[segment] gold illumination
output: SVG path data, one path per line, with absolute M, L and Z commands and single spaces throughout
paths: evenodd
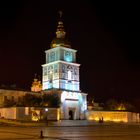
M 90 114 L 89 112 L 87 119 L 89 120 L 93 120 L 98 121 L 101 119 L 106 122 L 106 121 L 119 122 L 128 122 L 128 112 L 124 112 L 114 111 L 115 112 L 107 111 L 93 111 L 92 113 L 92 110 Z
M 60 109 L 57 109 L 57 121 L 60 120 Z
M 42 85 L 40 80 L 38 80 L 35 76 L 33 83 L 32 84 L 31 91 L 36 92 L 38 92 L 42 90 Z

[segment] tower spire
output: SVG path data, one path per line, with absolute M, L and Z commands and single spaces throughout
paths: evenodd
M 59 11 L 59 13 L 60 19 L 59 19 L 57 28 L 56 33 L 56 37 L 59 38 L 65 38 L 65 36 L 66 32 L 65 32 L 62 20 L 62 13 L 63 15 L 62 11 Z
M 66 35 L 66 33 L 64 27 L 62 17 L 62 13 L 63 15 L 62 11 L 58 11 L 58 23 L 56 31 L 56 37 L 52 40 L 50 45 L 52 49 L 53 48 L 60 46 L 63 47 L 71 48 L 70 42 L 68 41 L 65 35 Z

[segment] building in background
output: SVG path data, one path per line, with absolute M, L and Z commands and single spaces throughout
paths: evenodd
M 42 85 L 40 80 L 36 78 L 36 75 L 35 77 L 31 87 L 31 91 L 34 92 L 40 92 L 42 89 Z

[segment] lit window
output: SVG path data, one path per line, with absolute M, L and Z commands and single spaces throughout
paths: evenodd
M 72 75 L 70 70 L 68 70 L 68 80 L 71 80 Z

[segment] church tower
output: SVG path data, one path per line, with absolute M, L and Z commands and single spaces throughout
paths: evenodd
M 69 42 L 66 38 L 66 34 L 63 23 L 61 18 L 62 14 L 62 12 L 60 12 L 60 19 L 58 22 L 58 24 L 56 32 L 56 36 L 52 41 L 50 45 L 50 49 L 45 51 L 46 55 L 46 64 L 42 65 L 43 69 L 42 81 L 43 89 L 45 91 L 53 89 L 57 89 L 62 91 L 60 96 L 61 100 L 61 118 L 64 119 L 80 119 L 84 118 L 82 114 L 83 114 L 86 109 L 86 95 L 88 94 L 82 93 L 80 91 L 79 70 L 79 68 L 80 64 L 76 63 L 76 53 L 77 51 L 71 48 L 71 46 Z

